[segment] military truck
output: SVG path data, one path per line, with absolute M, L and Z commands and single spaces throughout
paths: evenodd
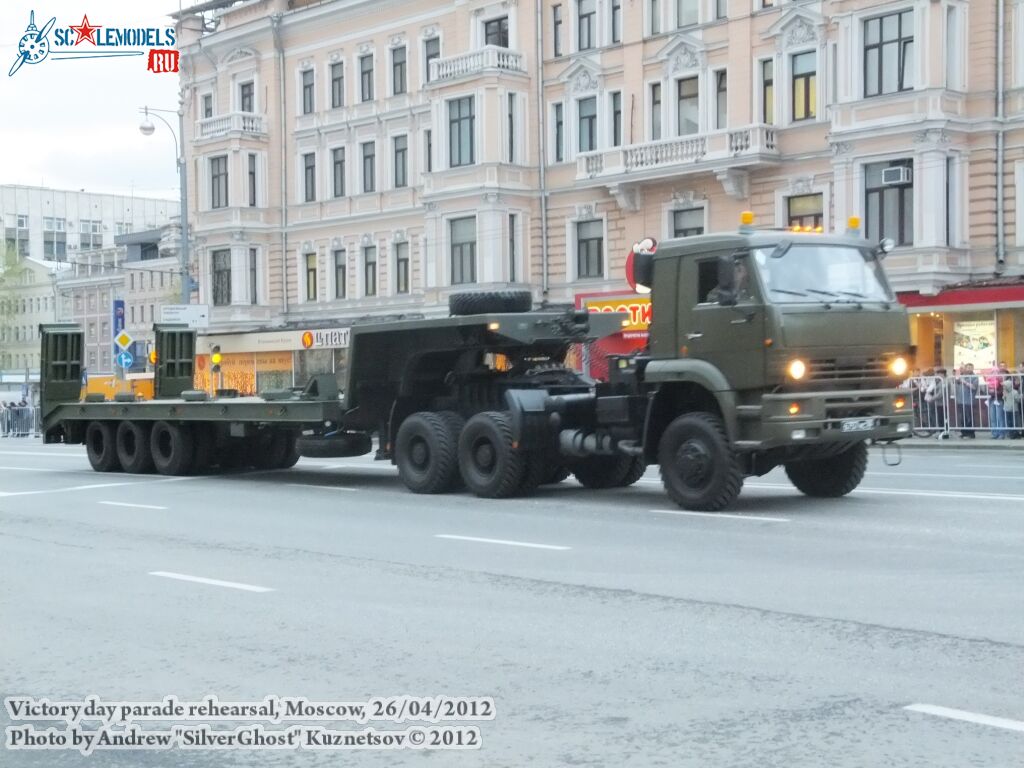
M 157 327 L 156 399 L 150 402 L 78 402 L 82 332 L 69 326 L 43 326 L 42 420 L 46 442 L 85 443 L 91 466 L 100 471 L 182 473 L 243 466 L 271 469 L 291 467 L 300 456 L 340 457 L 370 454 L 377 438 L 377 457 L 395 462 L 402 482 L 415 493 L 445 493 L 463 488 L 488 499 L 522 495 L 569 475 L 591 489 L 634 484 L 649 464 L 658 464 L 667 494 L 683 508 L 704 511 L 722 510 L 735 500 L 746 476 L 760 476 L 781 464 L 796 487 L 810 496 L 835 497 L 850 493 L 864 477 L 868 440 L 886 443 L 911 435 L 912 406 L 896 387 L 906 374 L 909 345 L 907 317 L 890 290 L 881 263 L 890 244 L 870 245 L 852 228 L 843 236 L 805 230 L 754 230 L 748 216 L 737 232 L 672 240 L 633 250 L 626 265 L 630 284 L 651 294 L 654 309 L 647 350 L 610 359 L 608 382 L 594 382 L 564 365 L 569 347 L 609 335 L 624 325 L 624 315 L 533 309 L 529 292 L 453 294 L 450 317 L 361 324 L 350 327 L 349 367 L 340 392 L 334 376 L 313 376 L 306 388 L 238 398 L 228 390 L 211 395 L 192 389 L 195 336 L 185 329 Z

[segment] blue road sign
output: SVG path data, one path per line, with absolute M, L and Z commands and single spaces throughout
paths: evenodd
M 116 358 L 116 361 L 119 366 L 125 369 L 129 369 L 132 367 L 134 360 L 134 356 L 128 351 L 126 350 L 119 353 Z

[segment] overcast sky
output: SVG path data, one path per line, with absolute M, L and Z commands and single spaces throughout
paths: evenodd
M 166 27 L 174 22 L 164 14 L 178 10 L 179 0 L 1 0 L 0 5 L 0 165 L 0 183 L 43 185 L 55 188 L 141 195 L 176 199 L 178 192 L 173 140 L 167 128 L 160 123 L 151 137 L 140 134 L 138 110 L 142 105 L 177 110 L 178 74 L 154 74 L 146 71 L 146 56 L 103 59 L 55 60 L 51 57 L 35 65 L 24 64 L 12 78 L 7 75 L 18 54 L 17 44 L 28 22 L 30 10 L 36 11 L 36 24 L 39 29 L 53 16 L 58 26 L 79 25 L 85 12 L 91 25 L 126 27 Z M 177 131 L 177 115 L 164 115 L 171 123 Z M 81 43 L 80 49 L 93 48 L 89 43 Z M 196 0 L 185 0 L 184 6 L 194 5 Z

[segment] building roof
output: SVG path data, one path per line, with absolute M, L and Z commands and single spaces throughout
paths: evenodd
M 158 244 L 164 235 L 166 227 L 161 227 L 120 235 L 116 235 L 114 238 L 115 245 L 150 244 Z

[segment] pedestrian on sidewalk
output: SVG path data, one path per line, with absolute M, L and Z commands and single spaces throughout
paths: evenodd
M 971 439 L 975 438 L 975 421 L 974 417 L 975 397 L 978 387 L 978 378 L 974 373 L 973 364 L 968 362 L 960 368 L 954 382 L 955 420 L 960 429 L 961 437 Z
M 1005 363 L 1000 363 L 1000 373 L 1004 375 L 1001 381 L 1004 416 L 1006 427 L 1005 434 L 1008 439 L 1019 439 L 1021 423 L 1017 419 L 1017 413 L 1021 399 L 1020 380 L 1011 373 Z
M 946 370 L 942 368 L 937 368 L 930 377 L 928 385 L 925 391 L 924 399 L 928 410 L 929 427 L 938 430 L 938 439 L 948 439 L 950 435 L 947 420 L 947 397 L 948 393 L 946 377 Z
M 1001 372 L 1005 367 L 1005 363 L 1000 363 L 990 371 L 986 378 L 986 387 L 988 391 L 988 403 L 989 425 L 993 439 L 1004 439 L 1006 435 L 1006 413 L 1003 406 L 1003 376 Z

